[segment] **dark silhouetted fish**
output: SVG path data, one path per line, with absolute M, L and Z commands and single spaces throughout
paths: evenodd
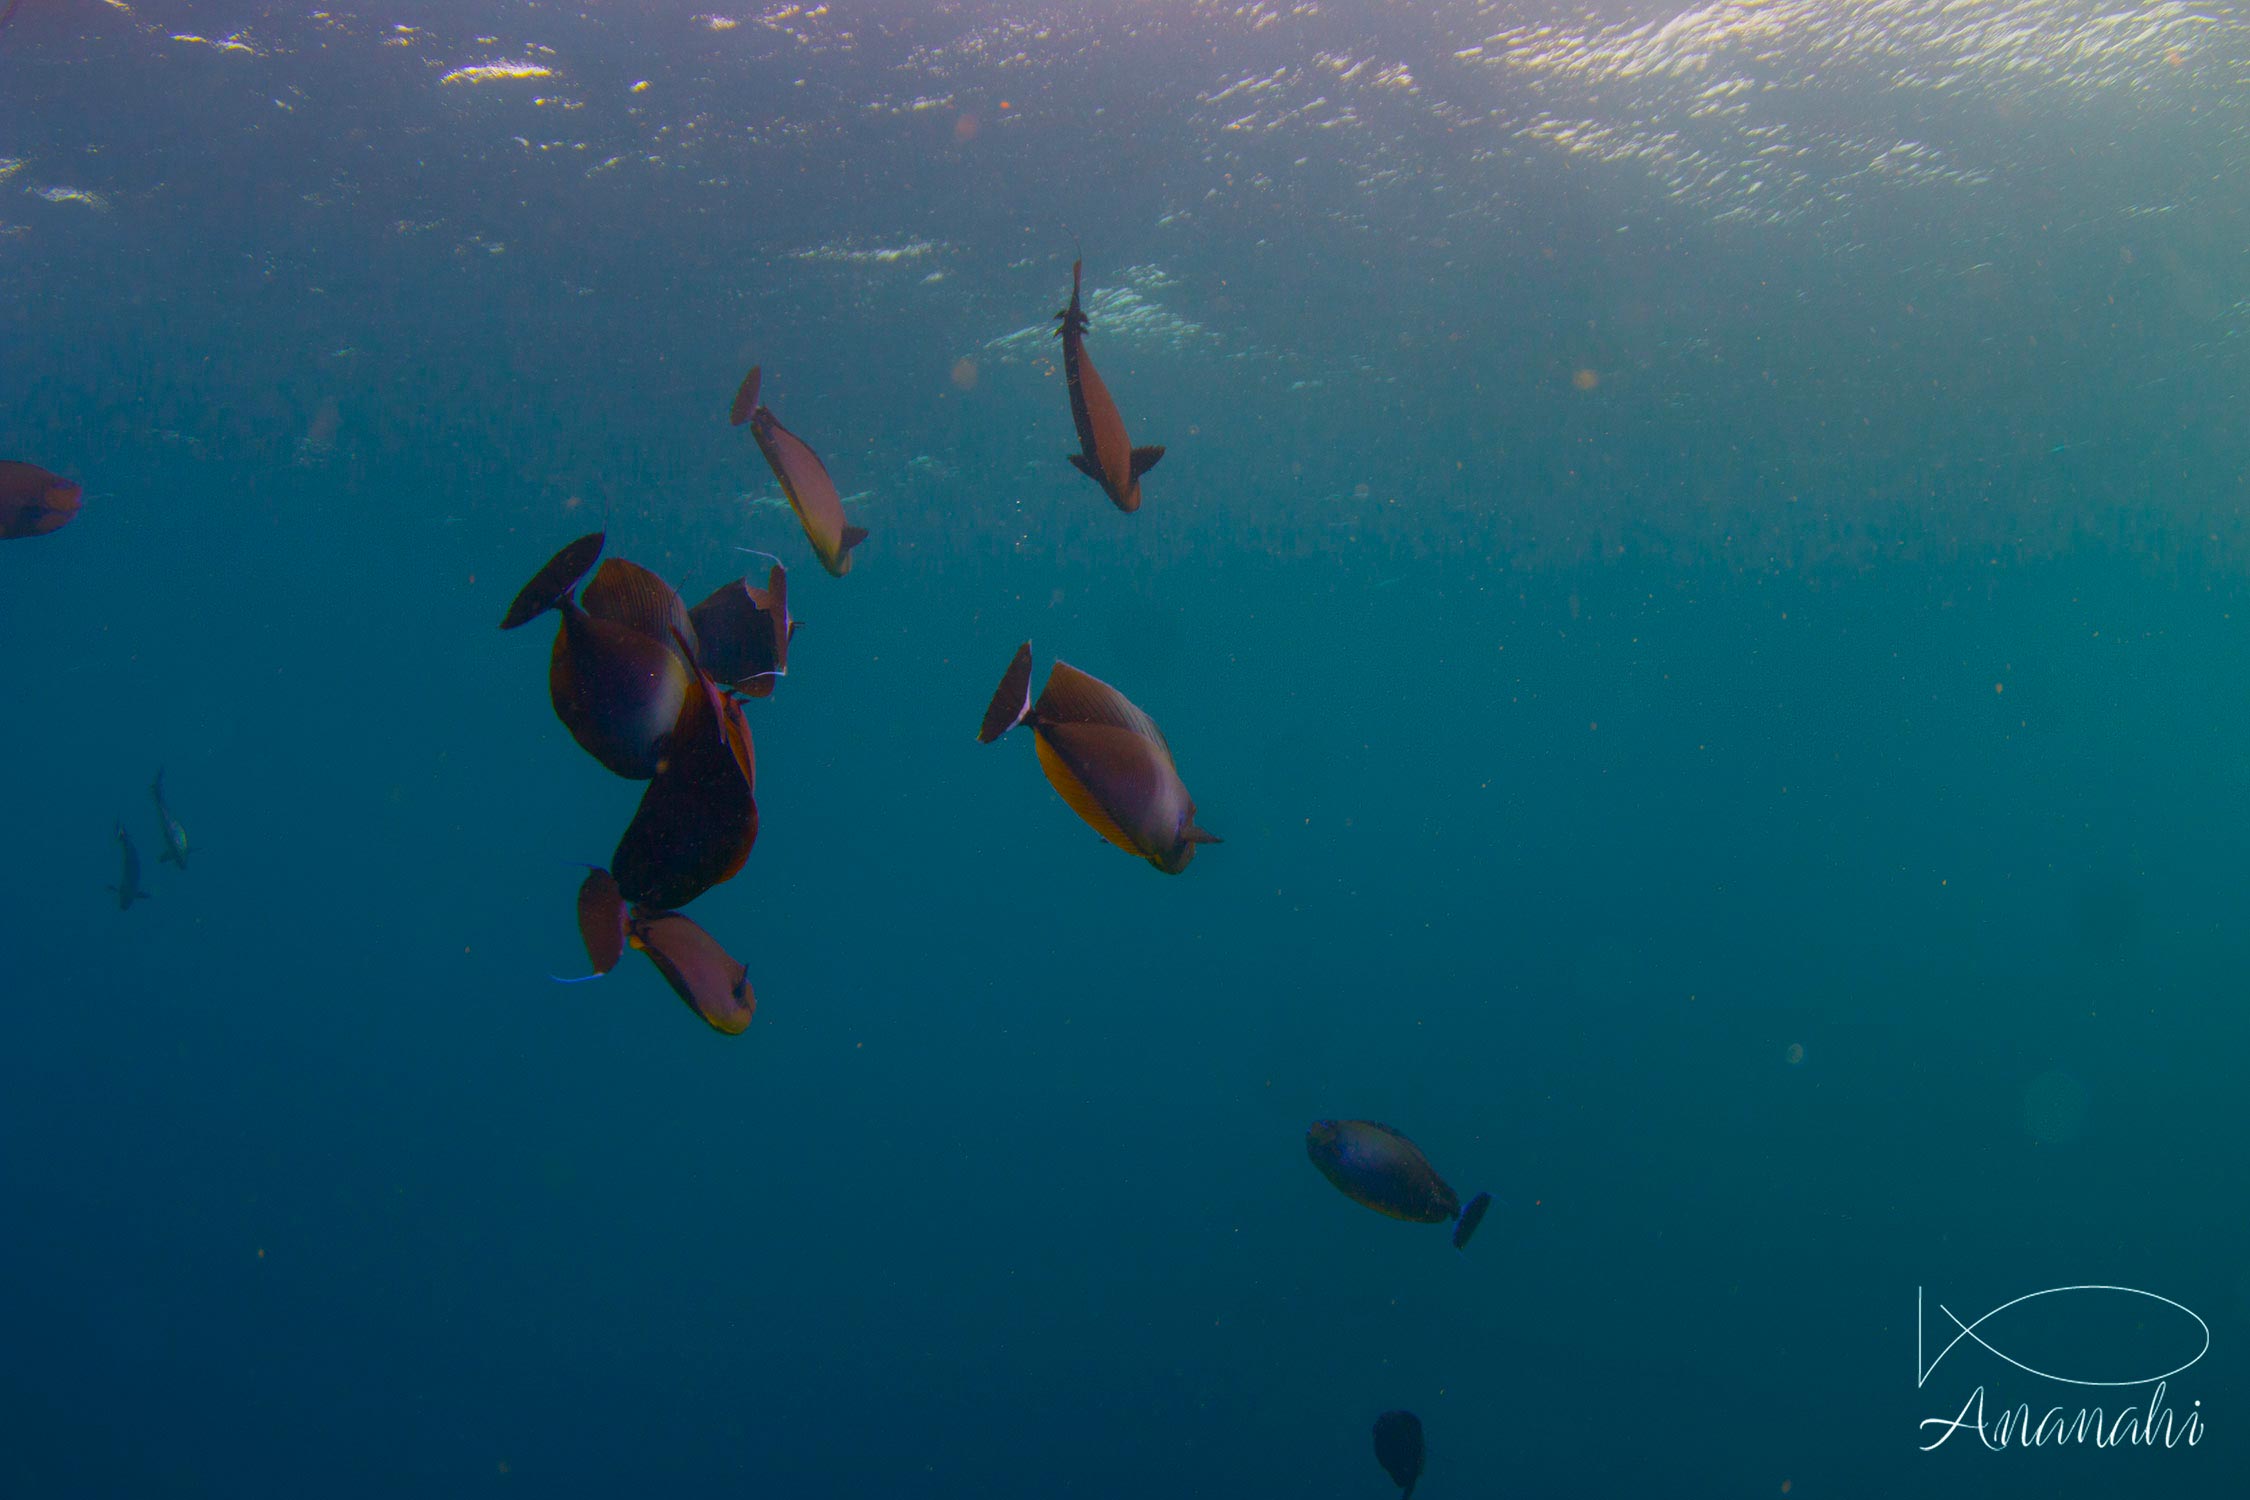
M 736 398 L 735 410 L 750 407 L 746 417 L 735 417 L 737 423 L 747 420 L 760 449 L 826 571 L 839 578 L 851 570 L 853 548 L 868 538 L 868 531 L 848 522 L 837 488 L 812 448 L 779 424 L 771 410 L 757 403 L 760 371 L 753 368 Z
M 740 871 L 755 841 L 758 829 L 753 745 L 739 702 L 721 692 L 709 674 L 697 672 L 694 698 L 680 716 L 666 765 L 652 781 L 614 854 L 611 868 L 625 898 L 637 905 L 664 908 L 683 906 Z
M 158 813 L 163 849 L 159 857 L 161 863 L 169 863 L 184 871 L 186 867 L 190 841 L 184 827 L 169 809 L 164 796 L 163 774 L 160 768 L 150 789 Z
M 34 465 L 17 461 L 0 461 L 0 539 L 21 539 L 55 532 L 74 518 L 81 506 L 82 487 Z
M 977 739 L 988 744 L 1022 722 L 1031 724 L 1040 763 L 1051 784 L 1078 815 L 1111 843 L 1173 875 L 1185 870 L 1199 845 L 1222 841 L 1194 823 L 1195 805 L 1177 772 L 1168 744 L 1152 720 L 1113 687 L 1057 661 L 1037 702 L 1030 701 L 1031 647 L 1026 641 L 1014 656 L 985 712 Z
M 632 943 L 643 950 L 682 1000 L 714 1029 L 729 1035 L 739 1035 L 754 1017 L 756 1001 L 744 968 L 696 923 L 679 913 L 636 907 L 631 918 Z
M 788 614 L 785 569 L 777 563 L 771 568 L 766 588 L 754 588 L 746 578 L 725 584 L 691 610 L 703 666 L 718 682 L 752 697 L 764 698 L 772 693 L 776 679 L 786 675 L 788 646 L 797 626 Z
M 1374 1451 L 1378 1461 L 1394 1483 L 1402 1487 L 1402 1500 L 1410 1500 L 1425 1467 L 1425 1449 L 1423 1428 L 1420 1419 L 1410 1411 L 1396 1410 L 1384 1412 L 1376 1420 L 1373 1430 Z
M 1073 465 L 1098 484 L 1121 511 L 1137 511 L 1141 502 L 1140 479 L 1166 454 L 1163 446 L 1131 448 L 1119 410 L 1084 349 L 1084 337 L 1090 323 L 1081 304 L 1082 262 L 1073 262 L 1073 291 L 1068 307 L 1057 315 L 1071 410 L 1082 451 L 1068 456 Z
M 1480 1192 L 1464 1209 L 1453 1188 L 1437 1174 L 1415 1143 L 1392 1128 L 1375 1122 L 1322 1120 L 1309 1127 L 1306 1142 L 1309 1158 L 1337 1189 L 1360 1204 L 1397 1219 L 1421 1223 L 1454 1223 L 1453 1244 L 1456 1249 L 1464 1248 L 1490 1205 L 1490 1194 Z
M 137 849 L 123 824 L 118 822 L 115 829 L 115 837 L 120 849 L 121 871 L 118 883 L 108 888 L 117 898 L 119 911 L 127 910 L 137 900 L 149 898 L 150 894 L 141 888 L 141 861 Z
M 556 715 L 582 747 L 616 775 L 643 781 L 656 775 L 694 684 L 693 669 L 674 636 L 652 636 L 629 624 L 587 612 L 570 592 L 599 555 L 603 538 L 599 533 L 580 538 L 556 554 L 519 593 L 501 623 L 502 630 L 517 628 L 551 609 L 562 615 L 550 657 L 550 696 Z M 603 602 L 616 613 L 659 613 L 633 584 L 633 576 L 646 574 L 629 563 Z

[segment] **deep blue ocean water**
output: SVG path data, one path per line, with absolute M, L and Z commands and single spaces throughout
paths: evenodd
M 28 0 L 0 34 L 0 449 L 82 483 L 82 513 L 56 535 L 0 544 L 0 1495 L 1383 1496 L 1369 1425 L 1380 1410 L 1425 1422 L 1425 1497 L 2236 1495 L 2248 1478 L 2250 1275 L 2240 1262 L 2250 956 L 2250 21 L 2226 6 L 410 3 L 317 12 L 220 0 Z M 772 551 L 804 625 L 773 697 L 753 704 L 762 830 L 744 873 L 689 910 L 750 967 L 758 1018 L 739 1038 L 706 1028 L 631 956 L 601 984 L 557 987 L 581 969 L 570 862 L 605 860 L 640 790 L 601 771 L 556 722 L 545 688 L 547 632 L 492 629 L 523 579 L 586 529 L 694 599 Z M 1115 683 L 1163 724 L 1203 822 L 1227 840 L 1171 879 L 1104 846 L 1043 782 L 1022 735 L 980 748 L 974 720 L 1018 640 Z M 1387 1120 L 1494 1205 L 1474 1244 L 1339 1197 L 1305 1161 L 1304 1131 L 1323 1117 Z M 1082 253 L 1090 345 L 1137 441 L 1169 446 L 1141 510 L 1120 514 L 1062 459 L 1074 442 L 1048 325 Z M 2148 1385 L 2070 1386 L 2008 1363 L 2120 1379 L 2207 1353 L 2166 1385 L 2200 1440 L 1997 1452 L 1929 1417 L 2147 1403 Z M 746 435 L 722 419 L 752 363 L 767 401 L 821 452 L 871 537 L 849 577 L 823 574 Z M 1964 1318 L 2049 1287 L 2120 1291 L 2040 1301 L 1916 1385 L 1916 1291 Z M 188 869 L 158 868 L 152 774 L 193 839 Z M 152 900 L 119 912 L 113 822 L 138 841 Z

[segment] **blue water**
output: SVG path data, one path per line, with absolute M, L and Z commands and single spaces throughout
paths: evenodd
M 0 36 L 0 450 L 84 483 L 85 510 L 57 535 L 1 544 L 0 1495 L 1385 1496 L 1372 1419 L 1410 1407 L 1429 1432 L 1422 1495 L 2177 1496 L 2241 1494 L 2250 1277 L 2239 1263 L 2250 659 L 2246 22 L 2229 14 L 2025 1 L 1991 24 L 1930 4 L 1786 0 L 1761 44 L 1745 10 L 1336 5 L 408 6 L 26 3 Z M 640 794 L 580 753 L 547 704 L 545 629 L 493 630 L 513 591 L 563 541 L 598 526 L 693 599 L 779 553 L 802 628 L 775 696 L 751 705 L 763 830 L 745 872 L 690 908 L 749 968 L 760 1009 L 740 1038 L 706 1029 L 639 959 L 581 987 L 571 861 L 604 861 Z M 2145 1404 L 2150 1387 L 2066 1387 L 1964 1344 L 1916 1389 L 1916 1289 L 1963 1316 L 2081 1283 L 2156 1292 L 2207 1324 L 2210 1352 L 2167 1384 L 2196 1445 L 1994 1452 L 1917 1426 L 1962 1406 Z M 1103 845 L 1047 787 L 1024 740 L 972 741 L 991 684 L 1024 639 L 1117 685 L 1161 723 L 1216 846 L 1174 880 Z M 1342 1199 L 1304 1159 L 1319 1117 L 1387 1120 L 1493 1208 L 1468 1253 Z M 1048 324 L 1084 254 L 1096 358 L 1137 441 L 1169 446 L 1129 517 L 1081 477 Z M 749 364 L 874 534 L 845 580 L 824 576 L 726 402 Z M 2147 1301 L 2046 1314 L 1992 1343 L 2035 1367 L 2151 1373 L 2196 1351 Z M 156 769 L 194 842 L 186 871 L 156 866 Z M 119 913 L 111 826 L 136 836 L 154 899 Z M 447 78 L 501 60 L 545 76 Z

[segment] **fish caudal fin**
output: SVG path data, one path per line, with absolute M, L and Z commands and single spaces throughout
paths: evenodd
M 1452 1239 L 1453 1247 L 1458 1251 L 1464 1249 L 1490 1207 L 1491 1199 L 1489 1192 L 1480 1192 L 1462 1209 L 1457 1219 Z
M 1155 466 L 1165 456 L 1166 448 L 1160 444 L 1135 448 L 1130 453 L 1130 466 L 1132 476 L 1137 479 Z
M 1033 667 L 1031 643 L 1027 640 L 1020 645 L 1005 672 L 986 709 L 977 737 L 979 743 L 989 744 L 1024 721 L 1031 709 L 1030 681 Z
M 578 538 L 553 556 L 516 596 L 499 626 L 503 630 L 513 630 L 561 604 L 599 558 L 604 542 L 604 533 L 597 532 Z
M 730 407 L 729 422 L 738 427 L 747 423 L 758 406 L 762 367 L 753 366 L 741 383 Z

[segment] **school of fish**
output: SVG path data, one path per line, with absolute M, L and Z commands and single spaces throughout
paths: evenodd
M 648 784 L 606 867 L 589 867 L 575 895 L 575 919 L 591 972 L 557 982 L 584 983 L 610 974 L 630 949 L 643 953 L 675 994 L 715 1032 L 741 1035 L 758 1006 L 746 966 L 681 909 L 741 872 L 759 836 L 754 747 L 743 704 L 770 697 L 786 672 L 793 633 L 785 566 L 775 558 L 762 585 L 742 576 L 690 608 L 664 578 L 625 558 L 603 556 L 607 536 L 596 531 L 565 544 L 521 587 L 499 623 L 512 632 L 550 613 L 558 617 L 547 665 L 552 711 L 581 749 L 609 773 Z M 1030 730 L 1040 769 L 1068 808 L 1104 841 L 1169 875 L 1183 874 L 1201 847 L 1224 842 L 1202 826 L 1167 739 L 1150 715 L 1112 685 L 1058 659 L 1035 698 L 1031 642 L 1020 645 L 986 707 L 975 738 L 988 745 L 1020 726 Z M 1327 1180 L 1355 1203 L 1404 1222 L 1451 1224 L 1454 1248 L 1465 1248 L 1492 1201 L 1481 1192 L 1464 1204 L 1411 1139 L 1388 1126 L 1361 1120 L 1317 1121 L 1307 1130 L 1307 1155 Z M 1070 303 L 1056 316 L 1077 451 L 1065 455 L 1123 513 L 1141 508 L 1143 479 L 1167 450 L 1131 445 L 1118 405 L 1087 354 L 1082 262 L 1073 262 Z M 852 522 L 819 454 L 761 402 L 762 369 L 752 367 L 733 396 L 729 423 L 748 428 L 824 571 L 847 576 L 870 531 Z M 0 461 L 0 540 L 48 536 L 80 512 L 81 486 L 26 461 Z M 1422 1426 L 1412 1412 L 1387 1411 L 1374 1424 L 1376 1458 L 1410 1500 L 1425 1462 Z M 114 829 L 121 869 L 112 892 L 121 911 L 146 898 L 139 853 L 122 820 Z M 164 862 L 186 870 L 188 835 L 166 803 L 161 771 L 152 786 Z

